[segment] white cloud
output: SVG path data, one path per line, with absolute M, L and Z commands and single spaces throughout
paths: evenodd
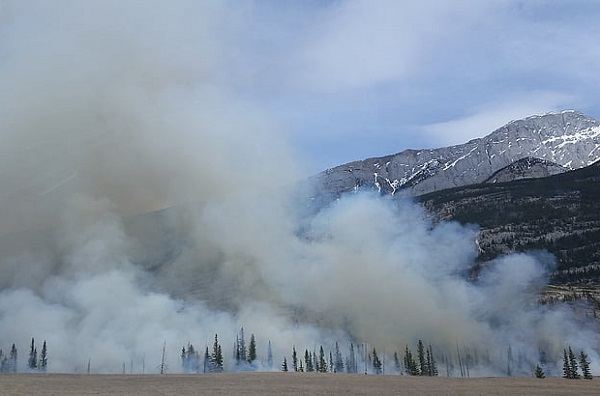
M 312 87 L 325 90 L 359 88 L 404 78 L 418 70 L 421 64 L 428 61 L 434 61 L 435 48 L 458 34 L 467 30 L 471 22 L 476 20 L 475 16 L 480 15 L 484 8 L 488 10 L 492 3 L 480 4 L 467 1 L 443 2 L 427 0 L 415 2 L 384 0 L 374 2 L 366 0 L 354 0 L 345 2 L 337 3 L 326 11 L 308 33 L 305 47 L 300 52 L 299 58 L 300 71 L 303 76 L 302 81 L 308 81 Z
M 463 143 L 471 139 L 484 136 L 512 120 L 523 118 L 535 114 L 540 114 L 563 109 L 567 103 L 573 103 L 574 99 L 572 96 L 554 92 L 530 92 L 492 102 L 488 102 L 471 112 L 459 117 L 445 121 L 424 125 L 422 129 L 424 133 L 429 134 L 437 146 Z

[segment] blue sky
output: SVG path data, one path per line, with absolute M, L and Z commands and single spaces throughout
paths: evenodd
M 310 159 L 314 171 L 352 160 L 392 153 L 408 148 L 435 147 L 463 142 L 486 134 L 510 120 L 534 114 L 563 109 L 578 109 L 596 117 L 600 116 L 598 91 L 600 80 L 600 2 L 579 0 L 561 1 L 430 1 L 365 0 L 292 2 L 272 0 L 235 4 L 239 29 L 226 50 L 231 52 L 239 93 L 273 114 L 281 130 L 289 134 L 297 150 Z

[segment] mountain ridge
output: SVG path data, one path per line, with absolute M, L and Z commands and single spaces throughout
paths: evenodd
M 346 163 L 326 170 L 311 178 L 314 195 L 326 200 L 332 200 L 345 193 L 360 189 L 376 189 L 382 194 L 394 195 L 404 189 L 414 195 L 420 195 L 444 189 L 483 182 L 495 172 L 525 157 L 533 157 L 553 162 L 568 169 L 576 169 L 590 164 L 600 159 L 600 122 L 580 112 L 572 110 L 530 116 L 519 120 L 514 120 L 480 138 L 473 139 L 463 144 L 433 149 L 408 149 L 395 154 Z

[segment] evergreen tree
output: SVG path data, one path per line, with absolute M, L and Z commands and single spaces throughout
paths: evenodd
M 313 364 L 313 360 L 311 354 L 307 351 L 309 350 L 305 350 L 305 362 L 306 372 L 312 372 L 314 371 Z
M 402 366 L 401 366 L 397 352 L 394 352 L 394 366 L 396 370 L 397 373 L 401 373 L 402 371 Z
M 187 356 L 185 347 L 186 346 L 182 347 L 181 357 L 182 365 L 183 370 L 186 371 L 187 369 L 187 365 L 186 356 Z
M 47 371 L 48 358 L 47 355 L 47 345 L 45 340 L 44 340 L 39 363 L 39 370 L 43 371 L 43 372 Z
M 8 371 L 14 373 L 18 372 L 17 371 L 17 360 L 18 354 L 17 349 L 15 344 L 13 342 L 11 349 L 8 365 Z
M 378 356 L 375 347 L 373 350 L 373 359 L 372 364 L 375 374 L 379 374 L 378 375 L 382 373 L 382 364 Z
M 430 376 L 438 376 L 439 372 L 438 373 L 437 363 L 435 359 L 433 354 L 431 345 L 429 345 L 428 352 L 428 361 Z
M 584 379 L 589 379 L 589 380 L 593 379 L 590 369 L 590 362 L 588 357 L 586 353 L 582 350 L 580 353 L 579 359 L 580 365 Z
M 579 379 L 580 377 L 579 373 L 578 372 L 578 365 L 577 360 L 570 346 L 568 347 L 569 357 L 569 363 L 571 370 L 571 378 L 574 379 Z
M 37 351 L 36 351 L 34 338 L 32 338 L 31 343 L 28 364 L 29 369 L 33 370 L 37 368 Z
M 304 372 L 304 368 L 303 366 L 302 359 L 300 359 L 299 362 L 299 367 L 298 371 L 300 372 Z
M 248 362 L 251 364 L 255 361 L 257 357 L 256 348 L 256 342 L 254 334 L 251 334 L 250 342 L 248 350 Z
M 328 369 L 329 367 L 329 372 L 334 372 L 334 366 L 332 353 L 330 350 L 329 355 L 329 364 Z
M 282 371 L 284 372 L 288 372 L 288 367 L 286 358 L 284 356 L 283 362 L 281 368 Z
M 334 368 L 334 372 L 339 373 L 343 372 L 344 370 L 344 366 L 343 357 L 340 351 L 339 347 L 338 342 L 336 342 L 335 347 L 335 355 Z
M 417 350 L 419 365 L 419 375 L 427 375 L 428 372 L 427 363 L 425 356 L 425 351 L 424 346 L 422 340 L 418 340 Z
M 203 372 L 205 373 L 211 371 L 212 371 L 211 361 L 209 353 L 209 349 L 207 345 L 206 347 L 204 357 L 203 368 Z
M 315 349 L 314 348 L 312 354 L 313 364 L 313 370 L 316 372 L 320 372 L 319 362 L 318 359 L 317 354 Z
M 572 379 L 572 371 L 568 357 L 566 349 L 563 349 L 563 378 L 570 379 Z
M 247 352 L 245 342 L 244 328 L 242 326 L 241 328 L 237 338 L 238 349 L 237 353 L 238 363 L 244 362 L 247 361 Z
M 297 372 L 298 370 L 298 362 L 296 350 L 294 345 L 293 347 L 292 360 L 292 367 L 294 372 Z
M 320 346 L 319 355 L 319 360 L 318 362 L 317 371 L 324 373 L 327 372 L 327 363 L 325 359 L 325 356 L 324 351 L 322 346 Z
M 267 360 L 267 364 L 270 369 L 274 368 L 273 367 L 273 360 L 272 349 L 270 340 L 268 340 Z
M 350 350 L 348 359 L 347 364 L 347 372 L 350 373 L 357 373 L 358 369 L 357 364 L 355 352 L 353 343 L 350 343 Z
M 213 345 L 213 351 L 211 357 L 211 371 L 216 372 L 222 372 L 223 370 L 224 364 L 221 346 L 220 346 L 218 342 L 218 337 L 216 333 Z
M 406 374 L 414 376 L 416 375 L 420 375 L 419 368 L 408 346 L 406 346 L 405 351 L 404 363 Z
M 542 379 L 545 378 L 545 374 L 542 368 L 539 364 L 537 364 L 534 373 L 535 377 L 538 378 Z

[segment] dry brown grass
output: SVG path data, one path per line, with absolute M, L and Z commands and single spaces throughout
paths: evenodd
M 468 379 L 389 376 L 273 373 L 228 373 L 207 375 L 101 375 L 31 374 L 0 375 L 0 395 L 165 395 L 229 395 L 233 394 L 256 395 L 298 395 L 302 394 L 319 395 L 327 394 L 358 395 L 557 395 L 600 395 L 600 380 L 568 380 L 553 378 L 540 380 L 533 378 L 488 378 Z

